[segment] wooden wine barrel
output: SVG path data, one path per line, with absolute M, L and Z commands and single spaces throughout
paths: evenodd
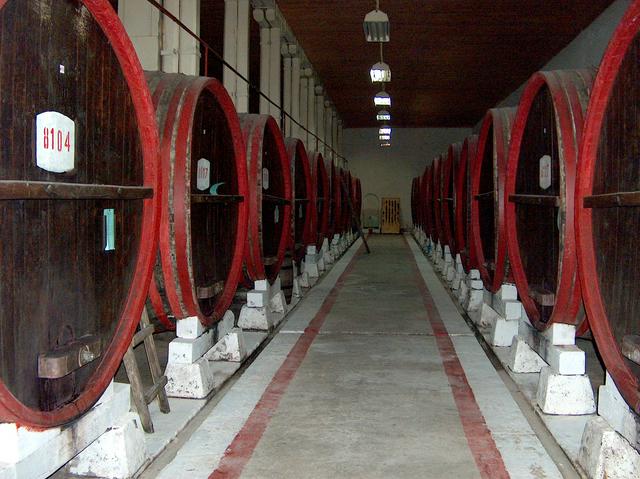
M 147 78 L 156 111 L 156 118 L 161 139 L 161 164 L 163 175 L 162 203 L 163 207 L 160 229 L 160 252 L 154 276 L 158 297 L 151 289 L 150 300 L 159 320 L 164 322 L 162 314 L 167 312 L 177 320 L 197 316 L 203 325 L 211 326 L 221 319 L 231 304 L 242 273 L 242 264 L 247 231 L 247 181 L 245 149 L 239 122 L 233 103 L 222 84 L 217 79 L 153 72 L 148 72 Z M 156 304 L 159 296 L 162 304 Z
M 275 120 L 270 115 L 240 114 L 240 122 L 246 147 L 248 180 L 249 215 L 248 230 L 245 252 L 245 283 L 266 279 L 271 283 L 277 278 L 290 240 L 292 205 L 292 187 L 290 165 L 281 131 Z
M 411 185 L 411 214 L 412 224 L 417 228 L 421 227 L 419 218 L 420 216 L 418 210 L 420 191 L 419 192 L 420 184 L 419 177 L 413 177 Z
M 442 165 L 443 161 L 440 156 L 433 160 L 432 165 L 431 188 L 432 201 L 431 205 L 433 221 L 432 234 L 432 239 L 434 243 L 441 243 L 444 239 L 442 224 Z
M 554 323 L 576 324 L 584 319 L 584 315 L 577 315 L 582 303 L 577 271 L 574 219 L 574 199 L 577 156 L 587 104 L 593 80 L 593 72 L 586 70 L 539 72 L 533 75 L 526 85 L 513 123 L 506 181 L 506 226 L 510 266 L 521 300 L 531 323 L 539 329 L 544 329 Z
M 474 169 L 472 175 L 472 199 L 471 206 L 472 236 L 472 247 L 485 288 L 491 292 L 497 292 L 503 282 L 507 265 L 507 251 L 505 221 L 505 202 L 504 191 L 506 171 L 506 165 L 511 129 L 516 108 L 489 109 L 483 120 L 479 136 Z
M 455 260 L 458 250 L 455 239 L 455 228 L 456 224 L 455 211 L 455 196 L 457 173 L 459 163 L 462 144 L 460 142 L 449 145 L 443 171 L 442 196 L 442 229 L 444 237 L 443 243 L 449 246 L 451 254 Z
M 0 152 L 0 262 L 0 421 L 36 428 L 54 427 L 68 422 L 88 411 L 110 383 L 133 336 L 143 309 L 156 255 L 159 208 L 158 142 L 152 103 L 137 56 L 115 12 L 106 0 L 79 1 L 27 0 L 0 0 L 0 82 L 2 86 Z
M 294 206 L 292 221 L 293 258 L 298 264 L 304 259 L 307 245 L 315 244 L 315 224 L 314 220 L 315 206 L 315 194 L 312 181 L 310 164 L 306 150 L 302 141 L 296 138 L 289 138 L 285 141 L 291 167 L 291 177 L 293 181 Z
M 421 194 L 421 203 L 419 210 L 421 214 L 423 229 L 427 237 L 433 239 L 433 224 L 434 220 L 433 211 L 432 182 L 433 169 L 432 165 L 428 165 L 425 169 L 421 179 L 421 186 L 420 190 Z
M 346 233 L 351 230 L 352 224 L 352 219 L 350 205 L 351 201 L 351 208 L 354 204 L 351 200 L 351 187 L 352 177 L 350 171 L 346 169 L 341 169 L 341 206 L 341 234 Z
M 635 1 L 628 9 L 617 28 L 605 53 L 594 83 L 583 133 L 579 161 L 576 197 L 578 269 L 582 285 L 583 298 L 591 330 L 607 369 L 627 403 L 636 413 L 640 413 L 640 367 L 639 363 L 640 321 L 638 314 L 638 299 L 640 295 L 640 246 L 637 228 L 640 223 L 640 181 L 638 157 L 640 146 L 638 107 L 640 103 L 640 2 Z
M 330 206 L 328 228 L 328 238 L 330 242 L 335 234 L 340 234 L 341 224 L 340 226 L 341 214 L 341 202 L 342 196 L 340 184 L 340 173 L 339 169 L 331 159 L 325 160 L 327 172 L 330 180 Z
M 315 199 L 314 218 L 316 237 L 316 244 L 317 250 L 321 248 L 325 238 L 328 238 L 329 226 L 330 200 L 330 192 L 329 179 L 322 154 L 318 152 L 312 152 L 310 156 L 310 163 L 312 179 L 312 187 Z
M 460 255 L 463 267 L 467 273 L 473 268 L 477 268 L 475 257 L 471 254 L 470 241 L 470 236 L 471 222 L 470 218 L 471 206 L 470 186 L 471 178 L 472 164 L 475 157 L 477 146 L 477 135 L 471 135 L 463 140 L 460 156 L 460 161 L 456 177 L 456 208 L 455 212 L 456 226 L 455 236 L 457 248 Z

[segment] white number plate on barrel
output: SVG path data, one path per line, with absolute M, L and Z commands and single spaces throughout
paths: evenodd
M 262 173 L 262 186 L 264 190 L 268 190 L 269 188 L 269 171 L 267 168 L 263 168 Z
M 540 158 L 539 163 L 539 184 L 540 188 L 544 190 L 548 189 L 551 185 L 551 158 L 549 155 L 545 155 Z
M 210 161 L 204 158 L 200 158 L 197 163 L 197 189 L 201 191 L 207 190 L 210 185 Z
M 62 173 L 72 171 L 75 166 L 75 122 L 71 119 L 61 113 L 53 111 L 41 112 L 36 117 L 36 165 L 41 168 L 47 171 L 57 173 Z

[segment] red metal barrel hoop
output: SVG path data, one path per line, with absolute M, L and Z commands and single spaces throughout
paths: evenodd
M 242 114 L 239 116 L 246 147 L 249 185 L 249 214 L 248 231 L 245 252 L 246 279 L 251 282 L 266 279 L 271 283 L 277 278 L 290 240 L 292 190 L 291 173 L 286 149 L 280 128 L 274 118 L 268 115 Z
M 585 316 L 578 314 L 582 302 L 577 270 L 574 221 L 574 202 L 577 155 L 582 132 L 583 120 L 593 79 L 593 72 L 586 70 L 535 72 L 526 85 L 513 123 L 505 189 L 507 237 L 510 265 L 523 305 L 532 324 L 541 331 L 554 323 L 580 324 Z
M 312 152 L 310 156 L 310 162 L 312 177 L 312 188 L 314 191 L 316 202 L 315 202 L 316 246 L 319 250 L 321 248 L 325 238 L 328 238 L 328 226 L 330 210 L 330 190 L 329 179 L 322 154 L 319 152 Z
M 456 244 L 461 257 L 462 265 L 466 272 L 475 267 L 477 263 L 470 247 L 471 211 L 470 198 L 471 184 L 470 186 L 472 165 L 477 149 L 477 135 L 471 135 L 463 140 L 460 156 L 460 161 L 458 171 L 456 177 L 456 209 L 455 213 L 456 227 Z
M 622 343 L 625 336 L 638 337 L 640 330 L 635 299 L 638 295 L 637 267 L 639 248 L 634 243 L 637 237 L 638 211 L 637 202 L 631 201 L 638 189 L 637 159 L 633 153 L 638 151 L 637 120 L 637 107 L 640 95 L 638 88 L 638 53 L 640 46 L 640 0 L 631 4 L 619 24 L 606 50 L 593 86 L 580 149 L 575 203 L 578 268 L 588 320 L 599 351 L 608 371 L 625 400 L 636 413 L 640 413 L 640 377 L 637 364 L 633 363 L 622 354 Z
M 442 220 L 442 169 L 443 159 L 439 156 L 433 160 L 432 166 L 431 189 L 431 207 L 433 220 L 432 235 L 432 239 L 434 243 L 440 243 L 443 241 Z
M 144 306 L 157 250 L 157 231 L 159 220 L 160 181 L 158 163 L 158 140 L 151 99 L 138 58 L 129 39 L 116 14 L 106 0 L 83 0 L 79 2 L 53 2 L 52 18 L 57 21 L 47 24 L 48 28 L 61 29 L 64 25 L 69 31 L 58 31 L 53 40 L 72 38 L 81 24 L 85 41 L 78 44 L 88 52 L 94 41 L 100 46 L 108 45 L 104 58 L 113 55 L 113 65 L 120 73 L 114 81 L 125 85 L 127 101 L 131 105 L 130 120 L 135 123 L 137 145 L 132 153 L 139 152 L 141 167 L 141 182 L 122 186 L 153 190 L 153 197 L 139 196 L 142 203 L 138 229 L 126 233 L 136 235 L 137 242 L 129 276 L 115 319 L 103 318 L 104 322 L 110 324 L 107 344 L 103 347 L 99 358 L 81 367 L 84 371 L 82 379 L 70 400 L 49 410 L 29 405 L 23 400 L 18 398 L 3 376 L 0 386 L 0 421 L 13 422 L 34 428 L 48 428 L 67 423 L 84 413 L 95 403 L 111 381 L 130 343 Z M 38 29 L 25 26 L 31 12 L 37 11 L 28 0 L 0 0 L 0 10 L 9 24 L 2 27 L 5 38 L 17 38 L 25 41 L 27 31 L 37 33 Z M 80 78 L 87 74 L 71 60 L 64 66 Z M 16 33 L 12 19 L 22 18 L 24 31 Z M 39 45 L 28 42 L 21 45 L 21 55 L 25 58 L 30 44 Z M 72 264 L 70 270 L 61 272 L 70 280 L 75 276 Z M 84 58 L 74 46 L 74 59 Z M 89 161 L 93 158 L 78 158 L 77 163 Z M 38 360 L 35 356 L 32 363 L 36 369 Z M 86 120 L 76 118 L 76 125 Z M 49 75 L 58 75 L 58 69 Z M 106 294 L 98 290 L 95 295 Z M 30 117 L 28 124 L 35 124 Z M 99 316 L 103 311 L 94 311 Z M 99 150 L 94 156 L 101 155 Z M 99 135 L 105 135 L 104 129 Z M 36 356 L 38 351 L 32 348 Z M 10 368 L 16 368 L 15 362 Z
M 295 262 L 301 262 L 305 255 L 307 245 L 315 244 L 316 233 L 315 228 L 315 205 L 316 201 L 311 174 L 310 162 L 306 150 L 302 141 L 296 138 L 288 138 L 285 142 L 291 167 L 291 176 L 293 181 L 294 201 L 292 229 L 293 253 Z
M 515 113 L 515 108 L 489 109 L 482 122 L 472 177 L 471 201 L 472 245 L 485 288 L 494 294 L 502 286 L 508 261 L 507 252 L 505 222 L 505 205 L 504 190 L 507 158 L 511 127 Z
M 211 78 L 151 72 L 146 75 L 152 90 L 158 125 L 161 133 L 161 155 L 163 176 L 163 208 L 160 231 L 160 253 L 155 275 L 155 287 L 158 297 L 151 290 L 150 300 L 158 319 L 162 322 L 164 313 L 169 312 L 177 320 L 196 316 L 204 326 L 211 326 L 221 319 L 231 304 L 242 273 L 242 264 L 247 231 L 247 182 L 245 148 L 238 117 L 231 99 L 221 83 Z M 158 296 L 164 308 L 159 310 Z
M 455 258 L 458 252 L 455 233 L 456 221 L 455 217 L 456 195 L 455 189 L 456 187 L 457 171 L 459 166 L 462 143 L 455 143 L 449 145 L 443 172 L 442 211 L 442 225 L 444 240 L 444 244 L 449 246 L 451 255 Z

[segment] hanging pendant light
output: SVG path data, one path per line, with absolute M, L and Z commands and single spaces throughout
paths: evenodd
M 391 106 L 391 97 L 386 91 L 382 90 L 375 95 L 374 100 L 374 105 L 377 106 Z

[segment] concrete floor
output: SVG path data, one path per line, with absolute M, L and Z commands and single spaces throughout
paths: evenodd
M 209 410 L 188 437 L 182 438 L 143 473 L 143 478 L 218 477 L 269 478 L 387 478 L 562 477 L 554 460 L 542 443 L 423 256 L 412 243 L 412 239 L 399 236 L 371 236 L 372 255 L 357 254 L 354 247 L 305 298 L 260 356 Z M 434 336 L 430 314 L 441 318 L 446 338 Z M 429 312 L 419 288 L 419 282 L 424 280 L 435 308 Z M 443 366 L 442 358 L 461 366 L 458 376 Z M 442 350 L 444 342 L 452 345 L 450 351 Z M 492 467 L 504 463 L 504 473 Z

